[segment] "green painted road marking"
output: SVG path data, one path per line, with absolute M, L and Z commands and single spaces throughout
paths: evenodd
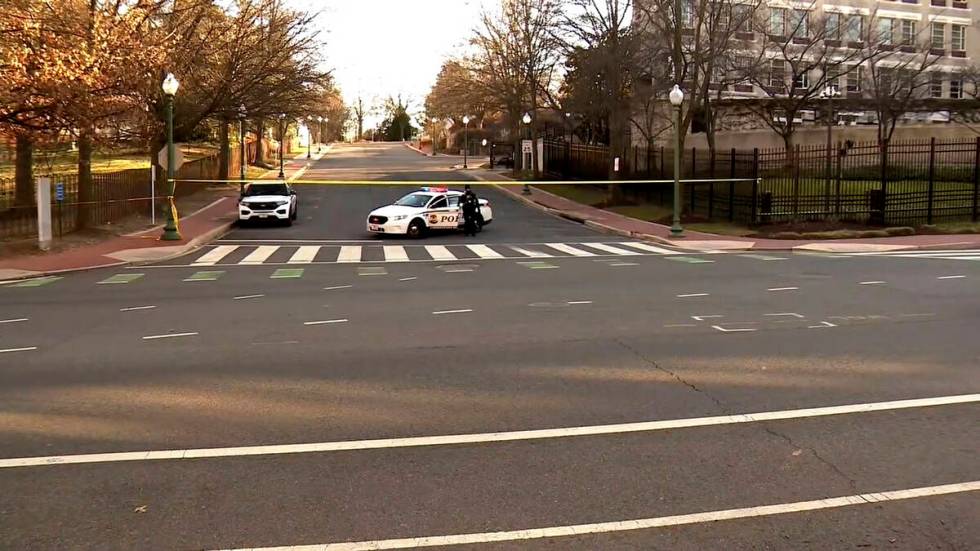
M 557 269 L 558 266 L 550 264 L 546 262 L 540 261 L 530 261 L 526 262 L 517 262 L 517 264 L 521 265 L 530 269 Z
M 389 274 L 384 267 L 378 267 L 368 266 L 366 267 L 358 267 L 357 271 L 359 276 L 381 276 Z
M 141 279 L 146 274 L 140 273 L 128 273 L 124 274 L 117 274 L 97 283 L 100 285 L 125 284 Z
M 789 260 L 783 257 L 778 257 L 761 254 L 741 254 L 740 257 L 753 259 L 767 261 L 776 261 Z
M 276 270 L 270 277 L 272 279 L 290 279 L 301 278 L 304 273 L 304 269 L 300 268 L 281 268 Z
M 186 282 L 213 281 L 217 280 L 226 272 L 222 271 L 200 271 L 183 280 Z
M 11 287 L 38 287 L 50 284 L 63 279 L 62 277 L 52 276 L 48 276 L 34 279 L 26 280 L 22 282 L 11 285 Z
M 699 258 L 694 257 L 674 256 L 667 256 L 663 258 L 665 258 L 668 260 L 682 262 L 692 264 L 697 264 L 712 263 L 715 261 Z

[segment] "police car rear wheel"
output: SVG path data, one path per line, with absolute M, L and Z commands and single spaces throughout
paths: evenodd
M 424 223 L 420 220 L 417 219 L 412 221 L 408 227 L 407 231 L 407 235 L 412 238 L 417 238 L 422 237 L 426 229 Z

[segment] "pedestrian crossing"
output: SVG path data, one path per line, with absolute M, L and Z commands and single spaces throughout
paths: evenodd
M 217 245 L 194 257 L 179 259 L 171 264 L 201 267 L 239 265 L 277 265 L 387 263 L 438 261 L 544 258 L 660 255 L 667 256 L 683 254 L 678 251 L 641 242 L 579 242 L 575 243 L 497 244 L 415 245 Z
M 875 257 L 909 258 L 918 259 L 962 260 L 969 261 L 980 261 L 980 249 L 944 250 L 921 250 L 896 251 L 861 253 L 851 253 L 850 256 Z

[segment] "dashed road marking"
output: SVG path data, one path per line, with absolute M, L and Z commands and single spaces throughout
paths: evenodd
M 249 300 L 253 299 L 262 298 L 266 296 L 263 294 L 254 294 L 252 295 L 247 295 L 237 296 L 232 299 L 235 300 Z
M 225 272 L 223 271 L 200 271 L 196 272 L 189 277 L 183 280 L 185 282 L 192 282 L 215 281 L 219 279 Z
M 817 325 L 809 326 L 808 328 L 812 329 L 823 328 L 831 328 L 836 327 L 838 326 L 828 321 L 824 321 Z
M 366 551 L 382 549 L 414 549 L 426 547 L 459 546 L 485 543 L 512 542 L 653 529 L 677 526 L 702 524 L 730 520 L 754 518 L 873 504 L 971 492 L 980 490 L 980 481 L 965 482 L 900 490 L 894 490 L 804 501 L 649 518 L 504 531 L 404 538 L 396 539 L 263 548 L 250 548 L 249 551 Z
M 435 315 L 460 314 L 467 313 L 471 313 L 474 311 L 471 309 L 458 309 L 454 310 L 433 311 L 432 314 Z
M 343 319 L 337 319 L 314 321 L 304 322 L 304 325 L 309 326 L 327 325 L 334 324 L 338 324 L 347 323 L 350 321 L 345 318 Z
M 129 307 L 125 308 L 122 308 L 118 311 L 122 312 L 126 312 L 141 311 L 156 309 L 158 307 L 154 305 L 146 305 L 148 306 Z
M 759 330 L 755 328 L 725 328 L 719 325 L 713 325 L 712 328 L 724 333 L 747 332 L 755 332 Z
M 122 452 L 0 459 L 0 468 L 37 467 L 78 464 L 162 460 L 170 460 L 328 452 L 490 443 L 661 431 L 689 428 L 787 420 L 974 403 L 980 402 L 980 393 L 890 401 L 706 417 L 605 425 L 582 426 L 562 428 L 397 438 L 368 440 L 214 448 Z
M 570 305 L 588 305 L 593 304 L 593 301 L 568 301 L 567 304 Z
M 0 320 L 0 324 L 5 324 L 20 323 L 29 321 L 29 318 L 18 318 L 14 319 Z
M 117 274 L 98 282 L 97 285 L 109 285 L 126 284 L 131 283 L 144 277 L 145 274 L 141 273 L 126 273 L 122 274 Z
M 20 348 L 0 349 L 0 354 L 5 353 L 27 352 L 28 351 L 36 351 L 38 347 L 24 347 Z
M 935 279 L 942 280 L 964 279 L 965 279 L 967 275 L 950 275 L 948 276 L 940 276 Z
M 414 277 L 408 277 L 400 278 L 399 281 L 404 282 L 417 280 L 419 278 L 412 276 Z
M 722 315 L 699 315 L 697 316 L 691 316 L 691 318 L 697 321 L 704 321 L 708 319 L 715 319 L 725 317 Z
M 799 290 L 799 287 L 779 287 L 775 288 L 770 288 L 766 290 L 769 292 L 777 292 L 794 291 Z
M 141 338 L 144 340 L 155 340 L 175 338 L 179 338 L 197 336 L 200 334 L 196 332 L 186 332 L 184 333 L 172 333 L 168 334 L 145 336 Z
M 348 289 L 354 287 L 351 285 L 339 285 L 335 286 L 331 286 L 323 288 L 323 290 L 335 290 Z
M 304 273 L 304 268 L 281 268 L 275 270 L 273 274 L 270 277 L 270 279 L 297 279 L 302 277 Z
M 690 293 L 688 294 L 679 294 L 675 296 L 678 298 L 689 298 L 706 297 L 711 295 L 708 293 Z
M 859 285 L 878 285 L 885 284 L 887 283 L 885 281 L 875 280 L 872 281 L 867 281 L 859 282 Z

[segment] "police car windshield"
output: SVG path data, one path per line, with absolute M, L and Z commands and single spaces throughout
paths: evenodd
M 394 203 L 396 206 L 405 206 L 419 208 L 423 207 L 428 203 L 431 198 L 431 195 L 418 193 L 413 193 L 403 197 Z
M 271 184 L 251 184 L 245 189 L 244 196 L 281 195 L 288 195 L 288 190 L 286 184 L 276 183 Z

